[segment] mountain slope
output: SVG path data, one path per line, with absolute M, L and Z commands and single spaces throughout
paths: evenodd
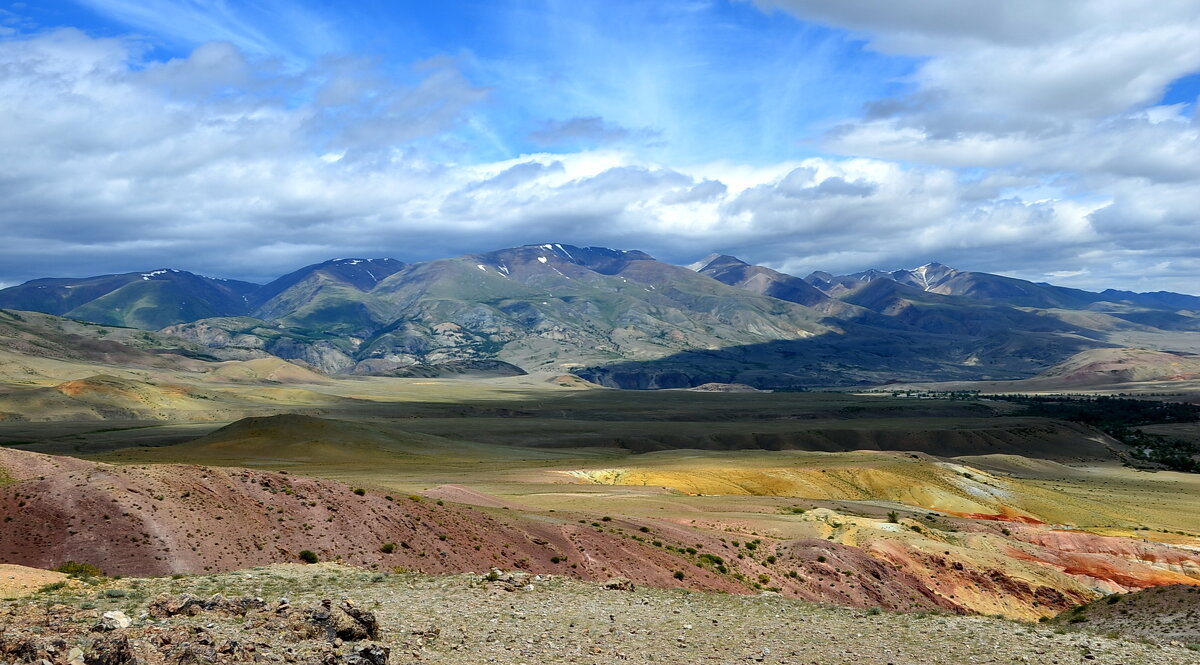
M 329 373 L 435 376 L 480 371 L 569 371 L 587 366 L 600 369 L 621 364 L 622 379 L 608 385 L 685 386 L 743 376 L 756 386 L 835 385 L 899 381 L 1024 379 L 1089 348 L 1136 347 L 1175 352 L 1200 352 L 1198 297 L 1172 293 L 1088 292 L 929 263 L 913 270 L 869 270 L 847 276 L 816 272 L 802 279 L 725 255 L 712 255 L 688 268 L 660 262 L 643 252 L 553 243 L 518 247 L 412 264 L 390 259 L 338 259 L 310 265 L 261 287 L 166 270 L 74 280 L 38 280 L 0 292 L 0 305 L 7 301 L 105 324 L 157 328 L 191 342 L 251 357 L 268 353 Z
M 169 331 L 200 343 L 263 349 L 286 358 L 303 360 L 326 371 L 387 374 L 417 366 L 436 368 L 479 359 L 498 359 L 528 370 L 543 368 L 559 372 L 589 362 L 661 357 L 687 348 L 712 348 L 810 336 L 830 330 L 821 313 L 801 305 L 737 289 L 690 270 L 655 260 L 643 252 L 544 243 L 403 266 L 366 291 L 314 269 L 259 307 L 256 318 L 208 319 L 171 327 Z
M 130 273 L 77 279 L 61 278 L 34 280 L 21 285 L 0 290 L 0 308 L 37 311 L 105 324 L 156 330 L 172 324 L 214 316 L 236 315 L 248 312 L 250 296 L 259 285 L 238 281 L 213 279 L 178 270 L 162 269 L 141 273 Z
M 309 266 L 278 279 L 264 286 L 254 294 L 254 316 L 260 319 L 278 322 L 288 326 L 362 337 L 390 322 L 384 308 L 367 294 L 379 283 L 406 266 L 402 261 L 386 259 L 339 259 Z
M 761 266 L 754 266 L 731 256 L 714 254 L 691 266 L 695 271 L 709 276 L 723 283 L 756 293 L 812 307 L 827 301 L 829 297 L 802 279 Z
M 362 353 L 366 357 L 429 358 L 480 357 L 488 354 L 526 368 L 542 366 L 568 367 L 588 360 L 659 357 L 684 348 L 712 348 L 777 339 L 805 338 L 828 330 L 819 313 L 805 307 L 733 288 L 684 268 L 656 261 L 644 253 L 551 244 L 528 246 L 410 266 L 383 281 L 371 294 L 391 304 L 397 322 L 367 342 Z

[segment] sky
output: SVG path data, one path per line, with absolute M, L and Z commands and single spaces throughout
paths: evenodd
M 718 251 L 794 274 L 909 268 L 929 262 L 1082 288 L 1200 293 L 1200 17 L 1196 0 L 890 0 L 560 0 L 461 0 L 457 2 L 269 0 L 0 0 L 0 286 L 46 276 L 81 276 L 172 267 L 214 276 L 263 282 L 310 263 L 337 257 L 383 257 L 417 261 L 542 242 L 638 249 L 680 265 Z

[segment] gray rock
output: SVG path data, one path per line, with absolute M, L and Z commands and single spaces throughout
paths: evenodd
M 132 625 L 132 620 L 121 611 L 108 611 L 101 615 L 99 623 L 95 626 L 95 630 L 100 631 L 110 631 L 127 628 Z

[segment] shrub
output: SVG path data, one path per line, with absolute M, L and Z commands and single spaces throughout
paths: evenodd
M 822 563 L 826 562 L 827 558 L 823 555 L 819 555 L 817 558 L 817 561 Z
M 880 615 L 882 612 L 881 608 L 877 606 L 873 606 L 867 610 L 867 615 L 873 616 Z
M 393 553 L 395 551 L 396 547 L 395 543 L 389 542 L 383 544 L 380 548 L 380 552 L 387 554 Z
M 317 554 L 310 550 L 302 550 L 298 555 L 300 559 L 306 563 L 311 564 L 316 564 L 319 560 Z
M 359 496 L 364 496 L 366 493 L 365 489 L 361 488 L 354 488 L 353 493 Z
M 893 510 L 888 512 L 887 517 L 887 521 L 890 523 L 898 523 L 899 517 L 898 512 Z
M 63 589 L 67 586 L 67 581 L 58 581 L 56 582 L 50 583 L 43 586 L 38 589 L 38 593 L 48 593 Z
M 94 565 L 72 561 L 68 561 L 52 570 L 58 572 L 65 573 L 72 577 L 99 577 L 103 576 L 103 572 Z
M 643 533 L 649 533 L 650 531 L 649 527 L 645 526 L 639 527 L 639 531 Z
M 681 580 L 685 579 L 685 574 L 681 571 L 675 571 L 673 575 L 673 577 L 677 580 Z
M 769 555 L 766 557 L 766 561 L 768 564 L 772 564 L 776 563 L 777 559 L 778 558 L 774 555 Z

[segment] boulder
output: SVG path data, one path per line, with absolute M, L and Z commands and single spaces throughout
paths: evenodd
M 132 620 L 121 611 L 109 611 L 102 614 L 99 622 L 93 629 L 97 631 L 112 631 L 127 628 L 132 625 Z

